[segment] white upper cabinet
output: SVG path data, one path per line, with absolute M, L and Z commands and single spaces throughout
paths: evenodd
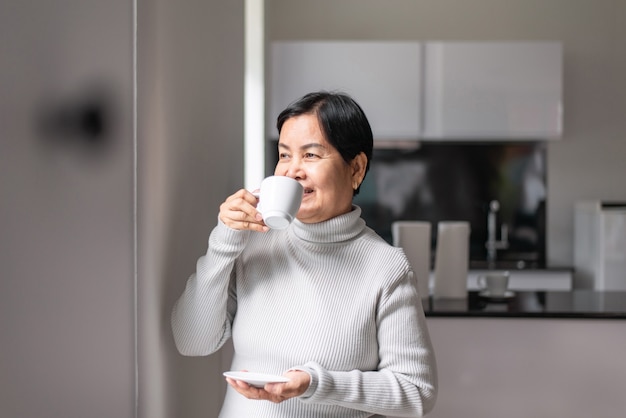
M 321 90 L 338 90 L 349 94 L 361 105 L 371 124 L 375 140 L 417 140 L 421 132 L 420 119 L 422 68 L 419 42 L 371 41 L 280 41 L 271 43 L 269 103 L 267 134 L 269 138 L 277 138 L 276 119 L 279 113 L 292 102 L 309 92 Z
M 309 92 L 320 90 L 339 90 L 350 94 L 363 108 L 371 124 L 375 139 L 382 143 L 386 140 L 414 140 L 431 141 L 454 140 L 480 141 L 491 140 L 539 140 L 560 138 L 562 134 L 562 45 L 558 42 L 546 41 L 524 42 L 468 42 L 324 41 L 278 41 L 271 44 L 269 76 L 269 110 L 267 114 L 267 137 L 277 138 L 275 123 L 277 115 L 290 103 Z
M 562 45 L 557 42 L 541 42 L 426 42 L 424 48 L 424 88 L 423 139 L 497 140 L 516 139 L 551 139 L 560 138 L 562 133 Z

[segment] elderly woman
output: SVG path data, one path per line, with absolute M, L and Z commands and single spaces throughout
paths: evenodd
M 274 174 L 292 177 L 304 187 L 304 195 L 296 220 L 285 230 L 269 230 L 256 208 L 257 200 L 251 192 L 243 189 L 228 197 L 220 207 L 218 223 L 210 235 L 207 252 L 199 261 L 172 313 L 172 326 L 177 347 L 183 355 L 198 356 L 214 353 L 232 336 L 234 347 L 232 369 L 283 375 L 290 380 L 285 383 L 268 383 L 262 388 L 253 387 L 243 381 L 227 378 L 229 388 L 219 417 L 225 418 L 258 417 L 323 417 L 422 416 L 433 408 L 437 392 L 435 359 L 413 273 L 402 250 L 389 245 L 364 223 L 360 208 L 351 203 L 368 170 L 373 144 L 371 128 L 360 106 L 345 94 L 318 92 L 308 94 L 284 110 L 278 117 L 278 161 Z

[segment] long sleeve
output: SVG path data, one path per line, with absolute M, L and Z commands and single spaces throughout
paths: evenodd
M 382 297 L 378 314 L 379 363 L 375 371 L 334 371 L 326 369 L 316 362 L 310 362 L 298 368 L 306 371 L 312 376 L 312 384 L 301 400 L 306 403 L 318 403 L 341 406 L 376 414 L 413 417 L 422 417 L 434 407 L 437 391 L 437 377 L 435 357 L 427 330 L 424 314 L 414 281 L 412 272 L 409 272 Z
M 171 321 L 175 343 L 181 354 L 192 356 L 208 355 L 218 350 L 231 335 L 231 326 L 236 306 L 236 297 L 233 277 L 234 265 L 245 246 L 250 232 L 235 231 L 229 228 L 219 221 L 209 237 L 207 253 L 198 259 L 195 273 L 188 279 L 184 292 L 174 306 L 171 317 Z

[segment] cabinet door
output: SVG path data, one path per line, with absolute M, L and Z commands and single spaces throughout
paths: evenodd
M 421 74 L 420 42 L 352 41 L 278 41 L 271 44 L 270 75 L 270 94 L 267 127 L 267 135 L 271 138 L 277 138 L 275 122 L 278 115 L 288 104 L 309 92 L 321 90 L 339 90 L 349 94 L 359 103 L 365 112 L 372 127 L 375 140 L 416 140 L 420 134 Z
M 424 138 L 435 139 L 544 139 L 560 138 L 562 131 L 562 45 L 557 42 L 427 42 L 425 46 L 424 117 Z

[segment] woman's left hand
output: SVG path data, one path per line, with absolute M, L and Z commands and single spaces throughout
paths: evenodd
M 308 389 L 310 382 L 310 378 L 309 374 L 303 371 L 295 370 L 290 370 L 284 375 L 290 379 L 287 383 L 268 383 L 262 388 L 256 388 L 243 381 L 227 378 L 226 379 L 230 386 L 248 399 L 261 400 L 267 400 L 275 403 L 279 403 L 285 400 L 302 395 Z

